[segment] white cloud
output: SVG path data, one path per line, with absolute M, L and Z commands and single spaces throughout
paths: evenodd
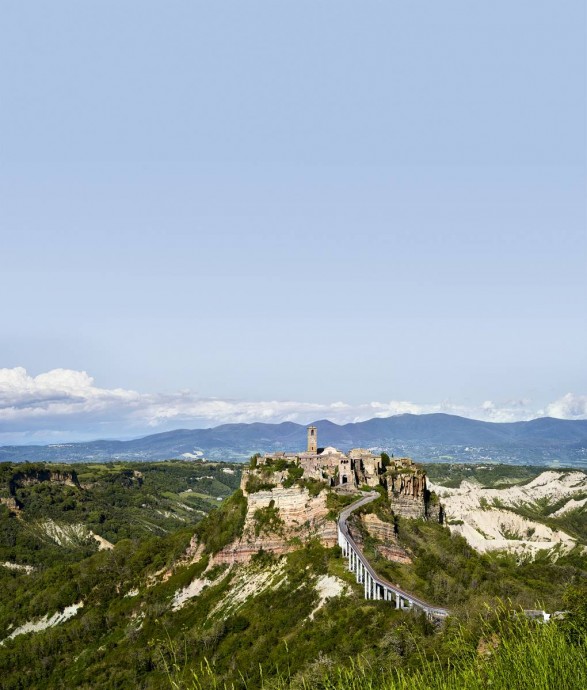
M 0 418 L 11 413 L 19 415 L 77 411 L 90 411 L 107 407 L 118 402 L 129 403 L 138 400 L 140 396 L 135 392 L 122 389 L 101 389 L 93 385 L 93 380 L 86 372 L 58 369 L 33 377 L 29 376 L 24 368 L 0 369 Z
M 130 402 L 139 398 L 139 393 L 122 389 L 103 389 L 95 387 L 93 378 L 85 372 L 63 369 L 57 369 L 32 377 L 21 366 L 11 369 L 0 369 L 0 417 L 7 412 L 19 410 L 25 412 L 52 411 L 62 405 L 67 408 L 71 405 L 83 405 L 88 409 L 107 405 L 117 401 Z
M 544 411 L 544 415 L 564 419 L 587 419 L 587 396 L 583 395 L 577 395 L 568 393 L 547 406 Z
M 517 421 L 546 415 L 570 419 L 587 419 L 587 396 L 568 394 L 539 410 L 533 409 L 529 400 L 510 400 L 502 402 L 487 400 L 476 406 L 468 406 L 447 401 L 421 404 L 398 400 L 384 402 L 376 401 L 355 405 L 340 401 L 321 403 L 290 401 L 256 401 L 203 398 L 188 389 L 172 394 L 141 393 L 121 388 L 109 389 L 98 387 L 86 372 L 58 368 L 36 376 L 30 376 L 23 367 L 0 369 L 0 444 L 54 442 L 102 437 L 129 437 L 183 426 L 192 428 L 237 422 L 273 422 L 290 421 L 305 423 L 324 417 L 338 423 L 353 422 L 405 413 L 418 414 L 440 412 L 491 421 Z

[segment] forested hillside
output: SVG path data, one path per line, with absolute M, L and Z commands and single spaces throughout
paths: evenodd
M 525 672 L 536 688 L 532 663 L 550 683 L 553 676 L 565 680 L 558 688 L 579 688 L 587 675 L 585 664 L 587 617 L 585 609 L 587 566 L 583 539 L 570 553 L 523 560 L 505 553 L 479 554 L 461 537 L 427 520 L 396 519 L 383 497 L 357 513 L 353 529 L 378 570 L 397 583 L 451 609 L 452 617 L 441 625 L 414 611 L 394 610 L 387 601 L 366 601 L 338 547 L 327 548 L 314 539 L 292 543 L 290 552 L 281 557 L 261 548 L 250 559 L 232 563 L 219 558 L 243 532 L 249 499 L 239 490 L 221 502 L 211 492 L 227 494 L 239 479 L 230 466 L 192 463 L 161 463 L 134 466 L 89 466 L 74 477 L 66 474 L 28 484 L 13 468 L 3 467 L 4 492 L 21 506 L 15 511 L 4 505 L 3 522 L 18 526 L 11 556 L 20 555 L 20 565 L 31 564 L 29 571 L 3 568 L 0 595 L 0 674 L 3 688 L 223 688 L 350 688 L 435 687 L 430 678 L 458 677 L 452 687 L 485 687 L 490 660 L 495 674 L 507 668 L 510 645 L 529 658 Z M 101 548 L 90 542 L 60 545 L 34 531 L 46 519 L 69 525 L 81 523 L 83 515 L 103 511 L 105 520 L 91 523 L 93 532 L 113 541 L 113 548 Z M 507 612 L 518 607 L 568 611 L 563 620 L 542 624 Z M 253 519 L 269 550 L 275 530 L 283 530 L 279 519 L 270 520 L 256 511 Z M 385 558 L 385 529 L 397 532 L 397 549 L 408 557 L 399 563 Z M 349 499 L 324 488 L 332 522 Z M 203 520 L 177 503 L 212 510 Z M 29 467 L 29 478 L 48 467 Z M 506 690 L 497 680 L 491 687 Z
M 121 463 L 65 465 L 36 463 L 15 464 L 0 463 L 0 565 L 4 562 L 16 570 L 20 567 L 32 567 L 79 560 L 102 548 L 107 548 L 123 539 L 140 540 L 152 535 L 166 535 L 183 526 L 195 524 L 235 490 L 240 480 L 240 466 L 231 464 L 171 461 L 160 463 Z M 0 583 L 7 574 L 7 566 L 0 568 Z

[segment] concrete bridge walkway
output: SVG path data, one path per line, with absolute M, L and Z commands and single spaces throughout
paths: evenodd
M 384 600 L 392 602 L 396 608 L 407 609 L 415 607 L 423 611 L 431 618 L 446 618 L 449 614 L 449 609 L 434 606 L 392 584 L 378 576 L 352 537 L 348 528 L 347 521 L 353 511 L 379 497 L 378 492 L 370 492 L 341 512 L 338 522 L 338 542 L 344 557 L 348 559 L 348 567 L 350 571 L 355 573 L 357 582 L 364 584 L 364 594 L 366 599 Z

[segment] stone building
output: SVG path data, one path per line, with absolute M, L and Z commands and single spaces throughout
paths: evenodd
M 317 428 L 313 426 L 309 426 L 307 430 L 308 438 L 307 449 L 309 453 L 317 453 Z
M 316 427 L 310 426 L 307 430 L 307 451 L 300 453 L 275 453 L 263 456 L 258 461 L 258 465 L 263 465 L 269 460 L 285 459 L 298 461 L 304 472 L 304 478 L 311 478 L 328 483 L 331 487 L 348 485 L 350 489 L 366 485 L 373 487 L 380 485 L 380 476 L 383 470 L 380 456 L 376 455 L 365 449 L 354 449 L 347 454 L 332 447 L 318 449 Z

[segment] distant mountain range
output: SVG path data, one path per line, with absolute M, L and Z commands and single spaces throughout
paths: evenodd
M 587 420 L 566 420 L 543 418 L 525 422 L 493 423 L 444 414 L 415 415 L 404 414 L 385 418 L 376 418 L 361 422 L 339 425 L 327 420 L 313 422 L 318 429 L 318 441 L 320 446 L 334 446 L 342 450 L 365 447 L 413 457 L 417 461 L 474 462 L 492 461 L 519 464 L 587 466 Z M 136 440 L 121 441 L 111 440 L 41 446 L 0 446 L 0 461 L 44 461 L 67 462 L 115 460 L 152 460 L 183 457 L 233 460 L 242 461 L 254 453 L 280 450 L 297 451 L 306 448 L 306 427 L 292 422 L 277 424 L 256 423 L 248 424 L 228 424 L 206 429 L 182 429 L 150 435 Z

